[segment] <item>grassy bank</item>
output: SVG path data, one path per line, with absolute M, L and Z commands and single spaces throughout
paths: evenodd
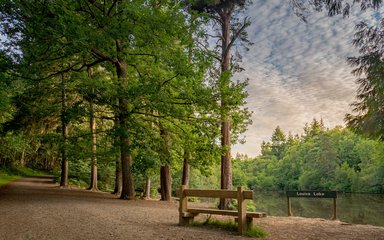
M 210 216 L 203 222 L 194 221 L 192 225 L 193 226 L 204 226 L 222 229 L 233 232 L 238 232 L 238 224 L 232 221 L 222 221 L 215 219 Z M 265 230 L 261 228 L 256 226 L 252 226 L 247 230 L 246 235 L 246 236 L 250 237 L 263 238 L 267 236 L 268 234 Z
M 24 167 L 20 167 L 12 166 L 10 167 L 1 167 L 0 170 L 0 186 L 4 185 L 10 182 L 18 179 L 23 177 L 32 176 L 42 176 L 47 175 L 47 173 L 40 171 Z

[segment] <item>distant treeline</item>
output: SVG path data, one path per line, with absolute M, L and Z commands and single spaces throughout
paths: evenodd
M 274 131 L 270 141 L 262 143 L 261 156 L 254 158 L 249 158 L 244 155 L 238 154 L 234 160 L 233 169 L 234 174 L 233 185 L 238 186 L 242 185 L 252 189 L 263 190 L 287 190 L 291 189 L 332 190 L 352 192 L 384 193 L 384 147 L 382 142 L 378 140 L 367 139 L 345 128 L 339 127 L 332 129 L 326 129 L 322 121 L 315 120 L 304 127 L 304 133 L 300 136 L 290 134 L 286 135 L 278 126 Z

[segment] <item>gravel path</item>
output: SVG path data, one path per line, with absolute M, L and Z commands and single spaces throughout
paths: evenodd
M 177 225 L 178 221 L 177 202 L 165 203 L 167 202 L 138 200 L 134 201 L 123 201 L 108 193 L 93 192 L 73 189 L 62 189 L 53 183 L 51 178 L 27 178 L 16 181 L 0 188 L 0 240 L 46 239 L 65 240 L 74 239 L 78 240 L 87 239 L 125 239 L 209 239 L 250 239 L 238 236 L 234 233 L 217 229 L 198 227 L 181 227 Z M 278 217 L 268 217 L 264 219 L 258 219 L 254 222 L 268 231 L 269 235 L 265 240 L 290 239 L 379 239 L 384 240 L 384 228 L 364 225 L 350 225 L 340 222 L 317 219 Z

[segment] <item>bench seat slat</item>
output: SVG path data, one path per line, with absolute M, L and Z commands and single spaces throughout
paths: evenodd
M 192 218 L 196 216 L 197 214 L 198 216 L 198 213 L 184 212 L 182 213 L 182 217 L 187 218 Z
M 235 210 L 222 210 L 218 209 L 200 208 L 189 208 L 185 214 L 185 216 L 192 216 L 196 215 L 200 213 L 205 214 L 221 215 L 234 216 L 238 216 L 238 212 Z M 247 217 L 252 218 L 262 218 L 267 216 L 268 215 L 264 212 L 247 212 L 246 215 Z
M 268 215 L 264 212 L 247 212 L 246 215 L 247 217 L 254 218 L 260 218 L 265 217 Z
M 221 210 L 217 209 L 199 208 L 189 208 L 188 207 L 187 212 L 192 213 L 198 214 L 199 213 L 208 214 L 221 215 L 234 216 L 238 216 L 238 211 L 232 210 Z

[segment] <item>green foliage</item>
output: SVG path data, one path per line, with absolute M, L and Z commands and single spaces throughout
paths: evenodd
M 263 229 L 259 227 L 253 226 L 248 229 L 247 230 L 246 235 L 249 237 L 263 238 L 268 236 L 268 233 Z
M 0 170 L 0 186 L 3 185 L 8 184 L 8 183 L 20 178 L 21 177 L 16 175 L 10 174 L 9 173 L 2 171 L 4 170 Z
M 30 147 L 29 143 L 25 137 L 25 135 L 19 132 L 8 132 L 4 135 L 0 137 L 0 161 L 1 165 L 10 165 L 21 157 L 22 153 L 30 151 Z
M 383 193 L 383 161 L 384 157 L 383 153 L 384 147 L 381 142 L 364 138 L 349 130 L 339 127 L 329 130 L 325 129 L 322 121 L 314 120 L 310 125 L 306 124 L 304 130 L 304 135 L 294 140 L 281 141 L 281 145 L 287 146 L 280 160 L 271 151 L 267 151 L 267 146 L 272 146 L 273 142 L 263 143 L 264 151 L 262 156 L 252 159 L 235 160 L 233 166 L 234 178 L 234 186 L 246 186 L 251 189 L 264 190 L 292 190 L 296 189 L 323 190 L 333 190 L 349 192 L 360 192 Z M 272 141 L 278 139 L 272 137 Z
M 288 143 L 286 137 L 284 133 L 279 126 L 277 126 L 274 131 L 271 138 L 271 142 L 269 143 L 263 142 L 261 146 L 261 151 L 263 156 L 274 156 L 278 159 L 282 159 L 285 153 Z
M 220 175 L 217 173 L 221 170 L 219 165 L 215 165 L 212 167 L 202 172 L 196 168 L 192 168 L 190 174 L 190 188 L 205 189 L 216 189 L 220 182 Z
M 356 27 L 356 33 L 354 37 L 353 43 L 359 51 L 360 56 L 356 57 L 352 57 L 348 59 L 349 63 L 355 68 L 352 73 L 358 77 L 358 91 L 356 99 L 352 105 L 353 107 L 353 114 L 346 114 L 346 120 L 349 127 L 358 132 L 363 133 L 374 138 L 379 138 L 384 140 L 383 116 L 384 116 L 383 106 L 384 102 L 384 91 L 383 77 L 384 63 L 382 58 L 383 54 L 382 34 L 384 33 L 383 19 L 381 23 L 371 27 L 367 22 L 360 22 Z
M 229 231 L 236 232 L 238 231 L 238 226 L 235 222 L 230 220 L 224 221 L 222 221 L 212 218 L 212 215 L 208 215 L 208 217 L 204 220 L 206 221 L 200 222 L 194 221 L 192 225 L 193 226 L 205 226 L 217 228 L 222 229 Z
M 14 164 L 7 167 L 1 167 L 0 170 L 0 186 L 8 183 L 12 181 L 23 177 L 40 176 L 46 176 L 47 174 L 48 173 L 28 168 L 18 166 Z
M 4 49 L 18 60 L 15 70 L 26 79 L 27 91 L 18 98 L 18 110 L 14 115 L 10 108 L 5 111 L 9 116 L 3 121 L 10 121 L 6 134 L 11 134 L 9 129 L 22 132 L 32 141 L 29 146 L 31 151 L 26 154 L 27 164 L 43 165 L 58 169 L 60 160 L 59 151 L 64 151 L 69 159 L 70 177 L 77 183 L 89 183 L 91 145 L 88 121 L 92 112 L 97 119 L 97 154 L 100 189 L 110 189 L 113 181 L 115 159 L 118 155 L 119 138 L 129 136 L 130 142 L 129 150 L 133 157 L 133 169 L 135 177 L 143 179 L 147 176 L 157 176 L 157 168 L 165 162 L 173 165 L 176 173 L 180 170 L 184 148 L 190 148 L 190 165 L 208 173 L 207 167 L 216 162 L 220 153 L 216 143 L 218 132 L 215 111 L 216 105 L 212 87 L 207 85 L 206 74 L 212 63 L 211 57 L 199 47 L 195 39 L 200 36 L 203 29 L 202 20 L 196 18 L 191 25 L 183 8 L 177 2 L 165 1 L 154 4 L 144 1 L 93 2 L 83 1 L 17 1 L 1 2 L 3 34 L 8 36 L 9 43 Z M 161 124 L 169 134 L 168 156 L 160 160 L 164 140 L 158 129 Z M 66 140 L 60 134 L 63 122 L 69 127 L 69 136 Z M 127 77 L 120 77 L 117 65 L 126 72 Z M 123 116 L 128 119 L 118 125 L 117 118 Z M 124 101 L 128 102 L 127 108 L 122 110 L 119 106 Z M 7 94 L 10 87 L 6 85 L 6 94 L 1 91 L 0 97 Z M 6 101 L 11 98 L 7 95 L 5 100 L 0 102 L 12 106 Z M 17 52 L 7 47 L 17 45 Z M 12 156 L 10 162 L 17 161 L 18 156 Z M 123 63 L 128 63 L 123 69 Z
M 219 220 L 212 218 L 212 215 L 208 215 L 208 217 L 204 220 L 206 221 L 200 222 L 194 221 L 191 226 L 205 226 L 222 229 L 233 232 L 237 232 L 238 230 L 238 225 L 234 221 L 228 220 L 225 221 Z M 255 226 L 251 226 L 251 227 L 247 229 L 246 236 L 250 237 L 263 238 L 267 236 L 267 232 L 263 229 L 259 227 Z
M 352 0 L 354 1 L 335 0 L 331 1 L 327 0 L 318 0 L 314 1 L 300 0 L 290 0 L 293 7 L 295 13 L 298 17 L 304 21 L 309 17 L 309 14 L 312 10 L 320 12 L 323 11 L 329 15 L 327 16 L 342 15 L 345 17 L 350 15 L 353 7 L 359 6 L 361 11 L 365 11 L 368 9 L 378 10 L 382 6 L 383 0 Z M 351 13 L 358 13 L 358 11 L 354 11 Z
M 12 119 L 16 109 L 12 98 L 18 94 L 22 89 L 22 85 L 21 87 L 20 81 L 10 76 L 12 69 L 12 63 L 8 56 L 5 55 L 4 51 L 0 48 L 0 112 L 2 113 L 0 116 L 0 133 L 2 130 L 2 124 Z

